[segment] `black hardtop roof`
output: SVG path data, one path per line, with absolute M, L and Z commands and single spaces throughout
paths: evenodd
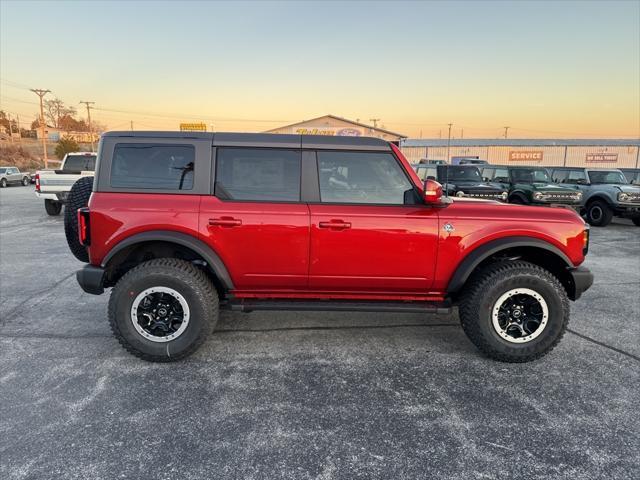
M 214 146 L 261 147 L 332 149 L 370 150 L 390 150 L 390 142 L 374 137 L 361 137 L 310 135 L 262 133 L 212 132 L 149 131 L 111 131 L 103 134 L 104 137 L 130 138 L 187 139 L 210 140 Z
M 495 168 L 518 169 L 543 169 L 556 168 L 552 167 L 540 165 L 506 165 L 502 164 L 498 165 L 494 164 L 483 164 L 479 165 L 474 165 L 482 168 Z

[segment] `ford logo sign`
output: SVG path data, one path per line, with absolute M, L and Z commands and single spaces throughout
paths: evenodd
M 339 136 L 361 136 L 361 134 L 360 130 L 353 128 L 345 128 L 337 131 L 336 134 Z

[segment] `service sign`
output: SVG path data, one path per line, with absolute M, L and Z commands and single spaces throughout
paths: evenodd
M 524 162 L 541 162 L 543 159 L 543 151 L 509 151 L 509 161 Z
M 618 159 L 618 153 L 586 153 L 586 163 L 617 163 Z

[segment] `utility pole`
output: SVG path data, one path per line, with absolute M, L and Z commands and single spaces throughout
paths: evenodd
M 461 128 L 461 133 L 460 138 L 462 139 L 464 138 L 463 134 L 464 136 L 464 130 L 465 129 Z
M 18 131 L 19 139 L 19 143 L 22 144 L 22 137 L 20 123 L 19 115 L 17 115 L 16 118 L 17 118 L 16 120 Z
M 131 119 L 130 123 L 130 127 L 131 131 L 134 131 L 133 122 Z
M 13 133 L 11 121 L 11 117 L 10 113 L 7 113 L 7 116 L 9 124 L 9 130 L 10 140 L 13 145 Z
M 373 118 L 369 120 L 372 122 L 373 122 L 373 127 L 376 128 L 377 128 L 377 122 L 378 122 L 382 119 L 378 118 Z
M 509 126 L 504 126 L 506 127 L 503 127 L 505 131 L 504 132 L 504 138 L 507 139 L 508 133 L 508 129 L 512 127 Z
M 86 106 L 88 118 L 88 124 L 89 132 L 91 143 L 91 152 L 95 151 L 92 130 L 91 120 L 90 113 L 91 105 L 95 104 L 95 102 L 89 101 L 81 101 L 78 103 L 85 104 Z
M 451 162 L 450 161 L 450 150 L 451 134 L 451 130 L 453 125 L 454 124 L 450 123 L 448 125 L 448 133 L 447 152 L 447 163 Z
M 46 125 L 45 124 L 44 111 L 43 102 L 43 98 L 47 93 L 51 93 L 50 90 L 38 89 L 29 89 L 33 92 L 39 96 L 40 106 L 40 123 L 42 140 L 43 148 L 43 158 L 46 170 L 48 167 L 48 162 L 47 145 L 45 129 Z

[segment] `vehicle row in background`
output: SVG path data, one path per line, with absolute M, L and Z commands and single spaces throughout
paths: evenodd
M 60 214 L 63 204 L 67 202 L 67 197 L 71 188 L 77 180 L 83 177 L 94 175 L 97 154 L 94 152 L 76 152 L 65 155 L 60 169 L 56 170 L 41 170 L 36 173 L 36 196 L 44 200 L 45 208 L 48 215 L 56 215 Z
M 569 206 L 585 217 L 590 224 L 596 226 L 607 226 L 614 217 L 629 218 L 640 227 L 640 169 L 594 169 L 578 167 L 551 167 L 492 165 L 478 159 L 460 159 L 460 165 L 443 165 L 440 160 L 424 160 L 413 167 L 422 180 L 433 179 L 443 184 L 444 191 L 449 195 L 475 197 L 505 201 L 516 204 L 547 206 Z M 462 164 L 466 160 L 485 163 L 469 164 Z
M 0 188 L 4 188 L 10 185 L 21 185 L 26 186 L 31 183 L 31 178 L 29 173 L 25 172 L 21 172 L 17 167 L 8 166 L 0 167 Z

